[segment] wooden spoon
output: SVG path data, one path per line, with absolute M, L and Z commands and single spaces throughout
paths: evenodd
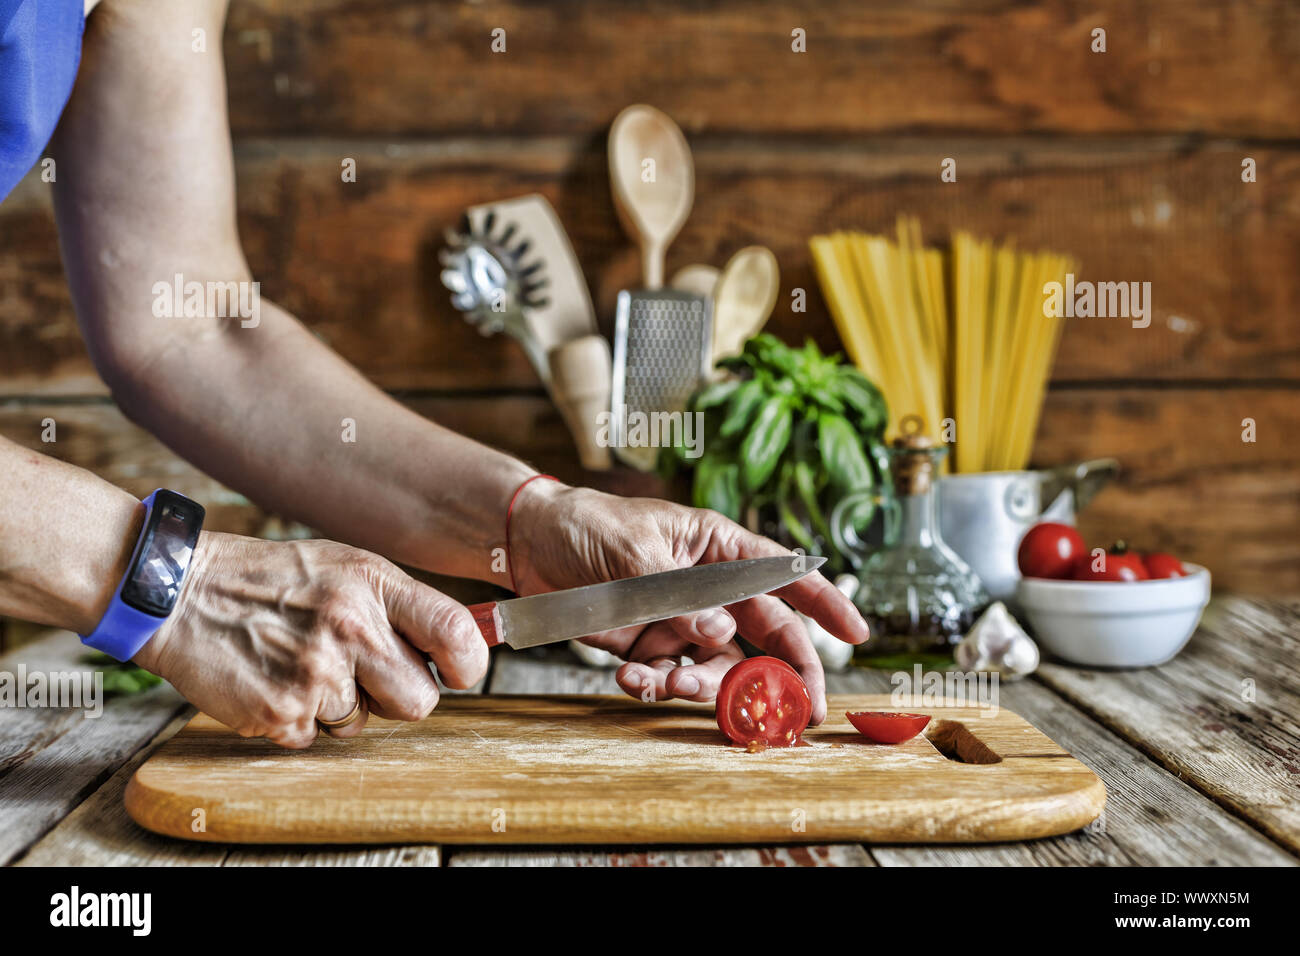
M 761 246 L 749 246 L 738 251 L 725 266 L 714 290 L 714 320 L 712 346 L 712 362 L 740 354 L 746 341 L 760 331 L 774 308 L 779 289 L 779 269 L 776 258 L 768 248 Z
M 626 107 L 616 118 L 610 129 L 608 144 L 611 184 L 615 208 L 625 232 L 641 246 L 644 287 L 652 290 L 662 288 L 666 249 L 683 225 L 693 204 L 694 184 L 693 160 L 684 135 L 671 118 L 646 104 Z
M 680 269 L 669 279 L 669 288 L 691 293 L 705 299 L 711 299 L 720 276 L 720 270 L 713 266 L 705 264 L 691 264 Z

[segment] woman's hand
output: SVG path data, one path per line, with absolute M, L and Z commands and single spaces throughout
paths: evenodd
M 431 658 L 446 685 L 466 689 L 482 678 L 488 665 L 488 649 L 469 612 L 460 604 L 403 573 L 395 565 L 369 552 L 324 540 L 273 542 L 226 534 L 202 534 L 175 611 L 133 661 L 168 680 L 197 707 L 246 736 L 264 736 L 285 747 L 307 748 L 318 734 L 317 719 L 340 720 L 351 713 L 360 696 L 361 717 L 331 733 L 340 737 L 359 734 L 369 711 L 390 719 L 419 720 L 431 713 L 439 698 L 438 686 L 426 662 Z
M 791 553 L 775 542 L 751 533 L 713 511 L 689 508 L 656 499 L 624 498 L 547 481 L 531 483 L 521 495 L 513 518 L 510 557 L 521 596 L 695 565 Z M 744 655 L 734 639 L 737 631 L 750 642 L 793 665 L 807 683 L 813 702 L 813 723 L 820 723 L 826 715 L 825 682 L 821 663 L 798 616 L 781 599 L 812 617 L 831 633 L 852 645 L 868 638 L 868 627 L 852 603 L 820 574 L 813 573 L 775 592 L 719 609 L 595 635 L 583 640 L 625 659 L 615 678 L 627 693 L 647 699 L 682 698 L 701 701 L 714 700 L 723 674 Z M 683 655 L 695 662 L 683 667 Z

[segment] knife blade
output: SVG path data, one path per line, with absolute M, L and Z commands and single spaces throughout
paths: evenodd
M 790 584 L 819 567 L 826 558 L 792 554 L 779 556 L 713 563 L 496 602 L 489 602 L 468 606 L 489 647 L 504 643 L 515 649 L 539 646 L 735 603 Z

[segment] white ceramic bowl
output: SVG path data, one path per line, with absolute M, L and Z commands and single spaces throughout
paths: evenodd
M 1210 573 L 1203 567 L 1185 563 L 1186 577 L 1132 582 L 1089 582 L 1023 578 L 1017 586 L 1017 600 L 1040 645 L 1063 660 L 1088 667 L 1133 668 L 1152 666 L 1167 662 L 1181 650 L 1193 634 L 1210 597 Z

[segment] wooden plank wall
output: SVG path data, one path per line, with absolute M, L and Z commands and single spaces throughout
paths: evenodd
M 480 338 L 450 307 L 436 277 L 439 236 L 466 205 L 538 190 L 555 204 L 571 235 L 606 324 L 618 289 L 634 282 L 638 263 L 611 210 L 602 142 L 610 119 L 628 102 L 648 101 L 675 115 L 689 136 L 697 167 L 696 210 L 669 254 L 669 270 L 694 261 L 721 265 L 733 251 L 754 241 L 772 246 L 782 265 L 783 294 L 770 327 L 783 337 L 839 345 L 809 265 L 807 236 L 838 227 L 887 229 L 899 212 L 918 214 L 935 241 L 955 226 L 1075 253 L 1086 279 L 1151 281 L 1155 320 L 1147 330 L 1097 318 L 1068 323 L 1034 455 L 1043 464 L 1115 454 L 1127 470 L 1083 518 L 1086 533 L 1170 548 L 1212 567 L 1219 587 L 1256 592 L 1300 591 L 1300 453 L 1296 446 L 1300 367 L 1293 311 L 1300 289 L 1300 6 L 1281 0 L 1095 0 L 950 0 L 798 4 L 752 0 L 593 0 L 418 2 L 233 0 L 224 44 L 237 157 L 241 235 L 264 294 L 288 307 L 369 376 L 428 414 L 567 477 L 621 490 L 660 491 L 654 480 L 626 474 L 583 476 L 529 365 L 510 341 Z M 220 527 L 281 534 L 281 524 L 183 464 L 120 416 L 87 359 L 64 286 L 46 187 L 30 176 L 0 208 L 0 432 L 93 469 L 139 493 L 163 483 L 205 496 Z M 38 424 L 47 415 L 61 422 L 57 446 L 41 445 Z M 790 312 L 791 289 L 809 289 L 809 312 Z M 939 182 L 942 158 L 958 160 L 958 182 Z M 340 182 L 342 158 L 358 160 L 358 182 Z M 1107 53 L 1089 52 L 1093 28 L 1107 30 Z M 1242 158 L 1256 160 L 1258 183 L 1241 183 Z M 490 53 L 490 32 L 506 29 L 507 52 Z M 790 52 L 792 29 L 807 31 L 807 53 Z M 1257 442 L 1241 441 L 1244 418 L 1256 421 Z

